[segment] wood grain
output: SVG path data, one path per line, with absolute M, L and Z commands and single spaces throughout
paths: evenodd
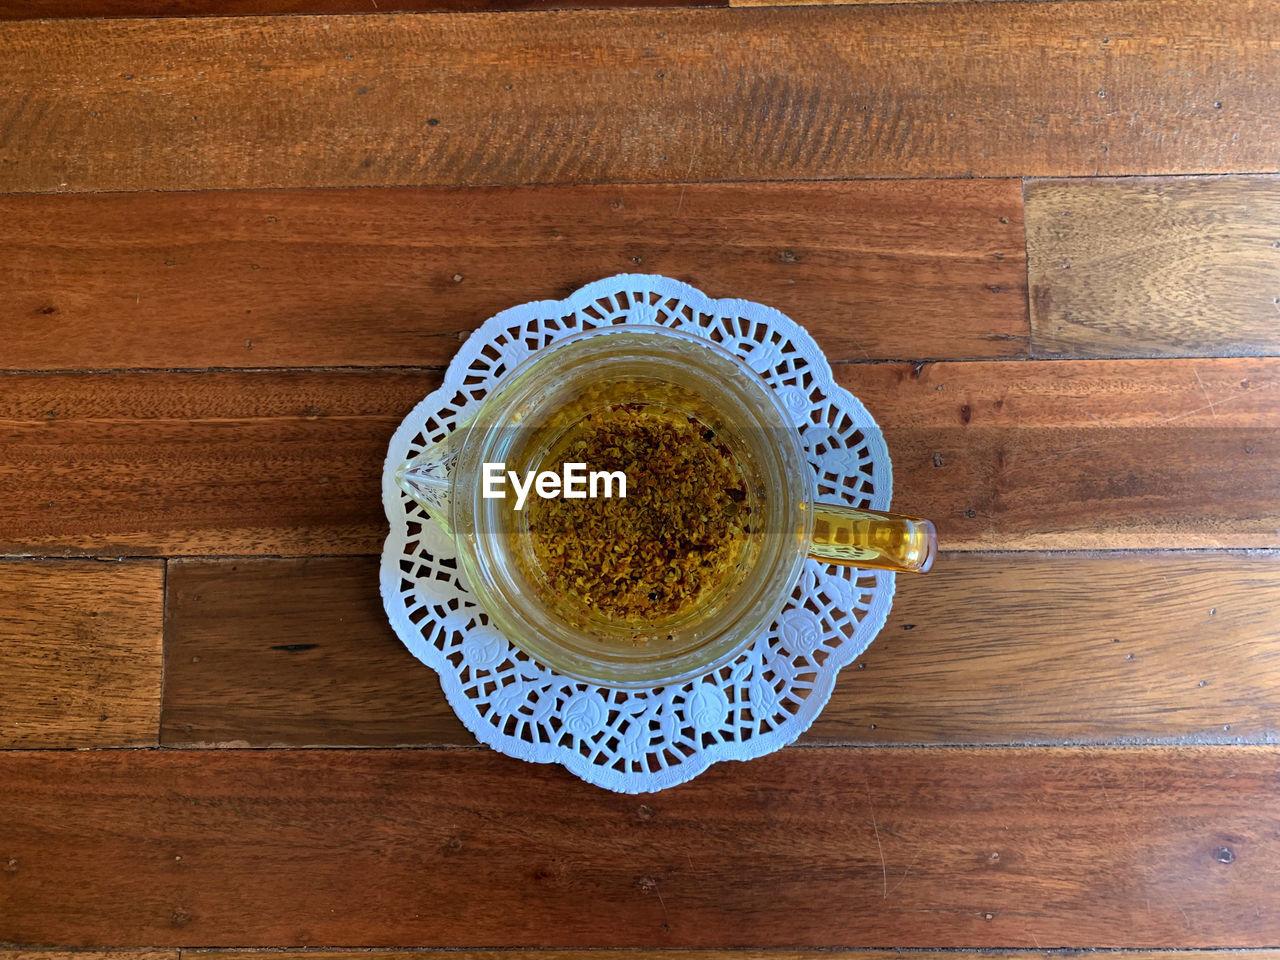
M 44 18 L 262 16 L 266 15 L 381 14 L 400 12 L 477 12 L 531 10 L 670 7 L 676 6 L 721 7 L 727 5 L 727 0 L 613 0 L 375 0 L 270 0 L 266 2 L 246 0 L 117 0 L 0 0 L 0 20 Z
M 378 558 L 309 558 L 300 560 L 171 561 L 167 596 L 165 701 L 162 741 L 166 746 L 311 746 L 475 745 L 474 737 L 461 725 L 446 701 L 435 673 L 415 660 L 392 633 L 378 593 Z
M 1280 553 L 1145 553 L 1116 556 L 945 554 L 929 577 L 900 577 L 893 612 L 876 642 L 842 677 L 825 709 L 801 742 L 809 744 L 1168 743 L 1277 742 L 1280 711 Z M 175 562 L 170 566 L 162 742 L 167 746 L 323 746 L 470 745 L 476 742 L 447 706 L 434 672 L 418 664 L 390 631 L 378 596 L 376 559 L 336 559 Z
M 1277 355 L 1280 346 L 1280 177 L 1228 177 L 1176 179 L 1157 178 L 1032 181 L 1026 187 L 1027 231 L 1035 354 L 1044 357 Z
M 729 0 L 729 7 L 761 7 L 780 6 L 784 7 L 836 5 L 841 4 L 870 5 L 885 2 L 885 0 Z M 895 0 L 893 2 L 914 3 L 967 2 L 988 2 L 988 0 Z M 997 0 L 997 2 L 1041 2 L 1041 0 Z
M 1070 176 L 1277 171 L 1280 69 L 1271 41 L 1280 31 L 1280 9 L 1267 0 L 1133 0 L 1117 3 L 918 4 L 717 10 L 644 10 L 485 14 L 17 22 L 0 25 L 6 87 L 0 147 L 0 192 L 54 192 L 272 187 L 957 177 Z
M 5 909 L 0 914 L 0 940 L 12 943 L 266 945 L 598 946 L 793 947 L 816 943 L 906 947 L 1084 945 L 1119 947 L 1254 947 L 1280 940 L 1280 917 L 1273 909 L 1273 865 L 1280 856 L 1280 753 L 1273 747 L 1149 748 L 787 750 L 746 764 L 722 764 L 669 793 L 627 797 L 586 785 L 559 768 L 532 765 L 487 751 L 169 751 L 0 754 Z
M 899 577 L 894 607 L 884 630 L 853 669 L 844 671 L 831 702 L 809 731 L 810 742 L 881 743 L 1275 743 L 1280 737 L 1280 553 L 1157 552 L 1099 556 L 1072 554 L 947 554 L 928 577 Z
M 388 440 L 402 417 L 441 381 L 437 371 L 382 371 L 375 374 L 277 371 L 268 373 L 15 375 L 0 377 L 0 443 L 12 450 L 12 465 L 0 474 L 0 552 L 54 554 L 289 554 L 374 552 L 386 532 L 380 502 L 380 472 Z
M 0 748 L 32 747 L 84 748 L 156 745 L 159 731 L 162 659 L 163 563 L 153 561 L 112 563 L 86 561 L 26 562 L 0 563 Z
M 415 957 L 427 960 L 521 960 L 631 960 L 636 953 L 630 950 L 590 949 L 554 950 L 517 948 L 508 950 L 448 950 L 378 951 L 391 960 L 411 960 Z M 664 960 L 888 960 L 887 949 L 747 949 L 689 950 L 664 948 L 659 956 Z M 1041 960 L 1063 955 L 1061 950 L 1030 950 L 1014 951 L 986 950 L 954 951 L 918 951 L 922 960 Z M 1089 950 L 1089 957 L 1098 960 L 1186 960 L 1181 951 L 1119 951 Z M 359 960 L 368 956 L 368 951 L 319 949 L 300 951 L 275 950 L 282 960 L 303 960 L 311 956 L 319 956 L 326 960 Z M 1280 950 L 1200 950 L 1204 960 L 1278 960 Z M 250 960 L 261 955 L 261 951 L 242 951 L 214 948 L 183 950 L 183 955 L 208 960 Z
M 1280 545 L 1280 363 L 1270 359 L 1138 361 L 1134 360 L 951 364 L 856 364 L 836 367 L 836 380 L 861 398 L 883 429 L 894 463 L 894 508 L 934 519 L 945 549 L 1146 549 L 1162 547 L 1275 547 Z
M 861 397 L 883 428 L 895 462 L 895 508 L 934 518 L 946 549 L 1108 549 L 1176 547 L 1276 547 L 1280 542 L 1280 360 L 1231 358 L 1150 363 L 1140 360 L 839 365 L 836 379 Z M 380 502 L 380 473 L 389 437 L 403 416 L 440 381 L 435 371 L 382 371 L 69 374 L 10 375 L 0 378 L 0 439 L 13 451 L 10 468 L 0 474 L 0 552 L 54 554 L 370 554 L 378 551 L 386 529 Z M 76 450 L 75 469 L 68 468 L 67 450 Z
M 0 325 L 10 330 L 0 364 L 9 369 L 444 365 L 457 349 L 459 337 L 514 303 L 563 297 L 588 281 L 622 272 L 652 272 L 688 280 L 713 295 L 752 298 L 782 310 L 815 333 L 832 361 L 1027 356 L 1025 261 L 1019 182 L 992 180 L 508 188 L 351 190 L 0 196 L 8 255 L 0 259 L 0 288 L 12 291 L 0 305 Z

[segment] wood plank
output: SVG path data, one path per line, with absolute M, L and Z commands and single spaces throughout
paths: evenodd
M 388 440 L 402 417 L 441 381 L 438 371 L 391 371 L 366 373 L 277 371 L 264 373 L 11 375 L 0 378 L 0 443 L 12 450 L 12 462 L 0 475 L 0 552 L 55 554 L 367 554 L 377 550 L 386 532 L 380 502 L 380 473 Z M 66 466 L 72 451 L 77 455 L 74 471 Z
M 830 701 L 802 742 L 811 744 L 1168 743 L 1274 743 L 1280 736 L 1280 629 L 1280 553 L 1148 553 L 1117 556 L 946 554 L 929 577 L 900 577 L 893 613 L 875 644 L 841 678 Z M 390 631 L 378 596 L 375 558 L 174 562 L 169 571 L 162 741 L 166 747 L 470 745 L 476 742 L 447 706 L 433 671 L 417 663 Z
M 885 950 L 826 949 L 779 950 L 731 949 L 712 952 L 701 950 L 664 949 L 659 956 L 664 960 L 888 960 Z M 464 952 L 459 960 L 629 960 L 634 958 L 634 951 L 600 949 L 588 950 L 473 950 Z M 1062 955 L 1060 951 L 1049 950 L 1008 952 L 992 950 L 948 951 L 919 951 L 921 960 L 1039 960 Z M 1187 960 L 1182 951 L 1110 951 L 1090 950 L 1090 960 Z M 319 955 L 325 960 L 362 960 L 369 956 L 367 951 L 316 950 L 294 951 L 274 951 L 283 960 L 300 960 Z M 1200 951 L 1200 960 L 1280 960 L 1280 950 Z M 253 960 L 261 955 L 257 952 L 216 949 L 184 950 L 182 954 L 204 960 Z M 439 959 L 458 958 L 458 951 L 415 950 L 402 952 L 382 951 L 387 960 Z M 32 960 L 32 954 L 27 954 L 22 960 Z M 0 960 L 9 960 L 1 951 Z
M 9 369 L 443 365 L 452 357 L 461 335 L 514 303 L 562 297 L 588 281 L 620 272 L 652 272 L 684 278 L 712 295 L 757 299 L 783 311 L 813 331 L 833 361 L 1027 356 L 1025 255 L 1018 180 L 504 188 L 350 190 L 78 195 L 0 196 L 8 253 L 0 262 L 0 288 L 13 292 L 0 303 L 0 324 L 10 330 L 0 364 Z
M 1280 208 L 1280 177 L 1155 178 L 1031 181 L 1026 188 L 1030 285 L 1033 291 L 1032 322 L 1037 357 L 1277 355 L 1280 351 L 1280 233 L 1275 212 Z
M 951 554 L 927 577 L 899 577 L 894 609 L 884 630 L 852 670 L 846 670 L 831 702 L 809 731 L 812 742 L 889 743 L 1276 743 L 1280 736 L 1280 553 L 1157 552 L 1098 556 L 1051 554 Z
M 158 743 L 162 673 L 162 615 L 165 565 L 157 561 L 106 563 L 89 561 L 11 562 L 0 564 L 0 748 L 56 747 L 61 748 L 144 746 Z
M 727 0 L 653 0 L 520 0 L 379 0 L 360 3 L 355 0 L 271 0 L 267 3 L 244 0 L 158 0 L 0 0 L 0 20 L 18 20 L 39 18 L 174 17 L 352 14 L 385 14 L 399 12 L 476 12 L 559 9 L 635 8 L 686 6 L 713 7 L 727 6 Z
M 781 6 L 785 7 L 802 6 L 814 6 L 848 4 L 861 5 L 871 5 L 885 2 L 885 0 L 729 0 L 729 7 L 760 7 Z M 894 2 L 913 3 L 984 2 L 1042 2 L 1042 0 L 894 0 Z
M 162 741 L 165 746 L 313 746 L 475 745 L 475 739 L 457 719 L 445 699 L 435 673 L 415 660 L 392 633 L 379 597 L 377 557 L 171 562 L 166 621 L 166 675 Z
M 0 192 L 55 192 L 270 187 L 1099 175 L 1277 171 L 1280 70 L 1271 42 L 1280 31 L 1280 9 L 1268 0 L 1132 0 L 1123 4 L 1077 1 L 1015 4 L 918 4 L 717 10 L 576 11 L 535 18 L 524 14 L 422 15 L 17 22 L 0 26 L 9 96 L 0 127 Z M 93 69 L 85 70 L 84 49 L 94 49 Z
M 523 763 L 488 751 L 163 751 L 0 754 L 0 822 L 4 822 L 5 908 L 0 914 L 0 939 L 8 943 L 318 945 L 795 947 L 816 944 L 919 947 L 965 946 L 1255 947 L 1280 941 L 1280 916 L 1273 908 L 1273 865 L 1280 856 L 1280 751 L 1273 747 L 788 750 L 745 764 L 723 764 L 669 793 L 629 797 L 589 787 L 558 768 Z
M 945 549 L 1147 549 L 1163 547 L 1280 547 L 1280 363 L 1272 359 L 1130 360 L 1004 363 L 858 364 L 835 367 L 837 381 L 860 397 L 884 430 L 894 461 L 895 509 L 935 519 Z
M 883 428 L 895 463 L 895 507 L 935 519 L 945 549 L 1117 549 L 1175 547 L 1271 548 L 1280 545 L 1280 360 L 1230 359 L 1153 362 L 1139 360 L 839 365 L 836 379 L 860 395 Z M 384 371 L 66 374 L 0 376 L 0 437 L 14 453 L 9 467 L 0 474 L 0 553 L 113 555 L 293 554 L 353 555 L 377 553 L 386 530 L 378 490 L 387 441 L 402 416 L 440 381 L 435 371 Z M 79 452 L 74 473 L 66 468 L 68 449 Z

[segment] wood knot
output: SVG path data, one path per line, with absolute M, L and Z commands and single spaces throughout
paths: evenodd
M 1225 846 L 1221 846 L 1216 849 L 1214 856 L 1215 860 L 1221 863 L 1228 864 L 1233 862 L 1236 858 L 1234 851 L 1229 847 Z
M 646 805 L 641 804 L 637 811 L 637 819 L 644 821 L 649 821 L 655 818 L 655 814 L 654 810 Z

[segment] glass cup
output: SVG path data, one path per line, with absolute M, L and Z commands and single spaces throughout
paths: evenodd
M 612 687 L 634 688 L 681 682 L 727 663 L 774 620 L 795 587 L 807 556 L 834 564 L 926 573 L 936 553 L 936 533 L 929 520 L 816 501 L 816 479 L 792 422 L 765 380 L 738 358 L 709 339 L 662 327 L 619 326 L 578 333 L 541 349 L 504 378 L 467 423 L 396 469 L 396 482 L 455 541 L 462 579 L 486 618 L 514 645 L 568 677 Z M 547 585 L 531 558 L 527 512 L 513 509 L 513 498 L 484 497 L 485 464 L 501 463 L 520 474 L 539 466 L 567 430 L 591 409 L 628 403 L 653 404 L 686 413 L 712 430 L 744 473 L 753 523 L 734 572 L 696 605 L 649 625 L 639 643 L 635 623 L 618 623 Z M 608 531 L 598 531 L 599 549 L 609 549 Z

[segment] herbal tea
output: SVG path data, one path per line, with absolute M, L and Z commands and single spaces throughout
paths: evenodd
M 475 603 L 451 595 L 448 608 L 495 631 L 528 656 L 569 678 L 630 690 L 684 682 L 725 665 L 770 627 L 805 571 L 807 558 L 900 570 L 928 570 L 937 540 L 928 521 L 817 501 L 813 458 L 807 455 L 795 417 L 752 364 L 719 344 L 718 327 L 687 331 L 654 325 L 617 325 L 576 332 L 539 349 L 533 339 L 522 341 L 535 352 L 512 370 L 457 430 L 417 451 L 395 469 L 395 482 L 435 526 L 429 535 L 449 537 L 457 550 L 456 573 Z M 823 372 L 800 359 L 780 386 L 811 392 Z M 498 673 L 486 680 L 484 650 L 462 660 L 485 684 L 506 682 Z M 883 448 L 870 418 L 858 458 Z M 401 590 L 416 575 L 402 559 Z M 817 409 L 806 414 L 827 443 Z M 855 423 L 859 408 L 851 404 L 840 423 Z
M 748 479 L 733 452 L 713 428 L 685 409 L 656 402 L 628 402 L 599 405 L 567 426 L 542 457 L 542 469 L 557 470 L 567 462 L 585 463 L 590 471 L 622 471 L 626 477 L 626 497 L 530 499 L 526 505 L 528 576 L 563 609 L 577 606 L 586 617 L 635 628 L 629 638 L 640 645 L 661 634 L 663 625 L 716 598 L 738 578 L 751 535 L 753 518 Z

